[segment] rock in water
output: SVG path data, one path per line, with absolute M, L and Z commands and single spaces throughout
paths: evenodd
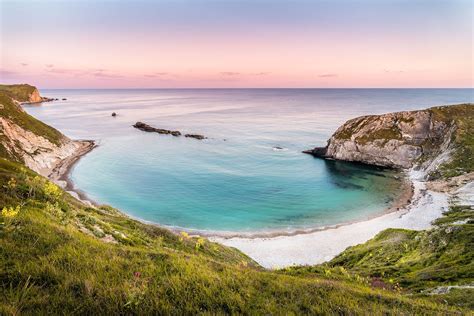
M 203 135 L 195 134 L 185 134 L 185 137 L 199 139 L 197 140 L 202 140 L 208 138 L 204 136 Z
M 116 117 L 117 115 L 114 111 L 111 115 L 112 117 Z
M 132 126 L 143 131 L 148 132 L 153 132 L 161 134 L 170 134 L 173 136 L 177 136 L 175 137 L 181 136 L 181 132 L 179 131 L 174 131 L 163 129 L 156 128 L 149 125 L 145 123 L 141 122 L 137 122 Z

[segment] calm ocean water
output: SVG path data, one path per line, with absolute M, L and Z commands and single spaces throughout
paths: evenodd
M 274 230 L 289 231 L 302 228 L 319 227 L 366 218 L 385 209 L 398 196 L 400 184 L 394 173 L 347 163 L 323 161 L 301 153 L 305 149 L 324 144 L 337 127 L 346 120 L 360 115 L 419 109 L 431 106 L 474 101 L 473 89 L 228 89 L 222 90 L 43 90 L 42 94 L 49 97 L 67 98 L 67 100 L 26 107 L 29 113 L 60 130 L 71 138 L 98 139 L 99 147 L 79 161 L 71 175 L 76 187 L 98 202 L 112 205 L 135 217 L 165 225 L 199 230 L 249 232 Z M 202 134 L 210 138 L 203 141 L 139 131 L 130 126 L 137 121 L 142 121 L 157 127 Z M 116 119 L 111 117 L 112 112 L 118 112 Z

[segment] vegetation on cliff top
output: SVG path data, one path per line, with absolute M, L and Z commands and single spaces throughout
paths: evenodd
M 37 90 L 37 88 L 33 86 L 26 84 L 20 84 L 8 85 L 0 84 L 0 91 L 19 102 L 27 102 L 30 100 L 30 96 L 33 92 Z

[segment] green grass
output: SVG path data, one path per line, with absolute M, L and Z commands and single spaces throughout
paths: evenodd
M 20 102 L 25 102 L 29 101 L 29 98 L 32 93 L 36 90 L 36 87 L 27 84 L 23 84 L 7 85 L 0 84 L 0 92 L 1 92 L 16 100 Z
M 45 138 L 56 145 L 60 145 L 64 136 L 60 132 L 53 128 L 36 119 L 24 111 L 16 104 L 12 100 L 9 96 L 2 92 L 0 92 L 0 116 L 2 118 L 7 119 L 17 125 L 37 135 Z M 2 131 L 0 134 L 0 157 L 8 158 L 15 161 L 19 161 L 20 157 L 13 156 L 6 150 L 4 146 L 6 138 Z
M 278 271 L 266 271 L 240 252 L 200 238 L 174 234 L 167 230 L 135 221 L 108 207 L 92 208 L 84 206 L 58 188 L 19 164 L 0 159 L 0 208 L 21 206 L 19 214 L 11 218 L 2 217 L 3 223 L 0 230 L 0 314 L 57 314 L 150 314 L 155 312 L 179 314 L 207 313 L 284 314 L 428 314 L 448 314 L 463 310 L 429 298 L 412 298 L 397 291 L 373 288 L 361 279 L 310 272 L 295 272 L 290 269 Z M 112 236 L 113 243 L 103 241 L 106 235 Z

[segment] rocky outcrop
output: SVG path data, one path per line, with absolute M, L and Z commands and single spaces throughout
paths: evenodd
M 396 168 L 409 168 L 421 163 L 430 164 L 442 153 L 447 157 L 440 159 L 439 164 L 449 159 L 450 141 L 456 126 L 454 121 L 438 118 L 430 108 L 426 110 L 400 112 L 381 115 L 362 116 L 348 121 L 340 127 L 336 131 L 328 141 L 327 146 L 315 148 L 304 152 L 318 157 L 341 160 L 359 162 L 374 165 Z
M 28 101 L 22 102 L 19 103 L 25 104 L 29 104 L 46 102 L 50 102 L 56 100 L 53 98 L 42 97 L 39 92 L 37 88 L 33 88 L 35 89 L 30 93 L 28 97 Z
M 175 131 L 153 127 L 145 123 L 141 122 L 136 122 L 133 126 L 133 127 L 141 130 L 147 132 L 152 132 L 162 134 L 169 134 L 177 137 L 182 135 L 183 134 L 179 131 Z M 184 136 L 188 138 L 194 138 L 199 140 L 206 139 L 206 137 L 202 135 L 196 134 L 185 134 Z

